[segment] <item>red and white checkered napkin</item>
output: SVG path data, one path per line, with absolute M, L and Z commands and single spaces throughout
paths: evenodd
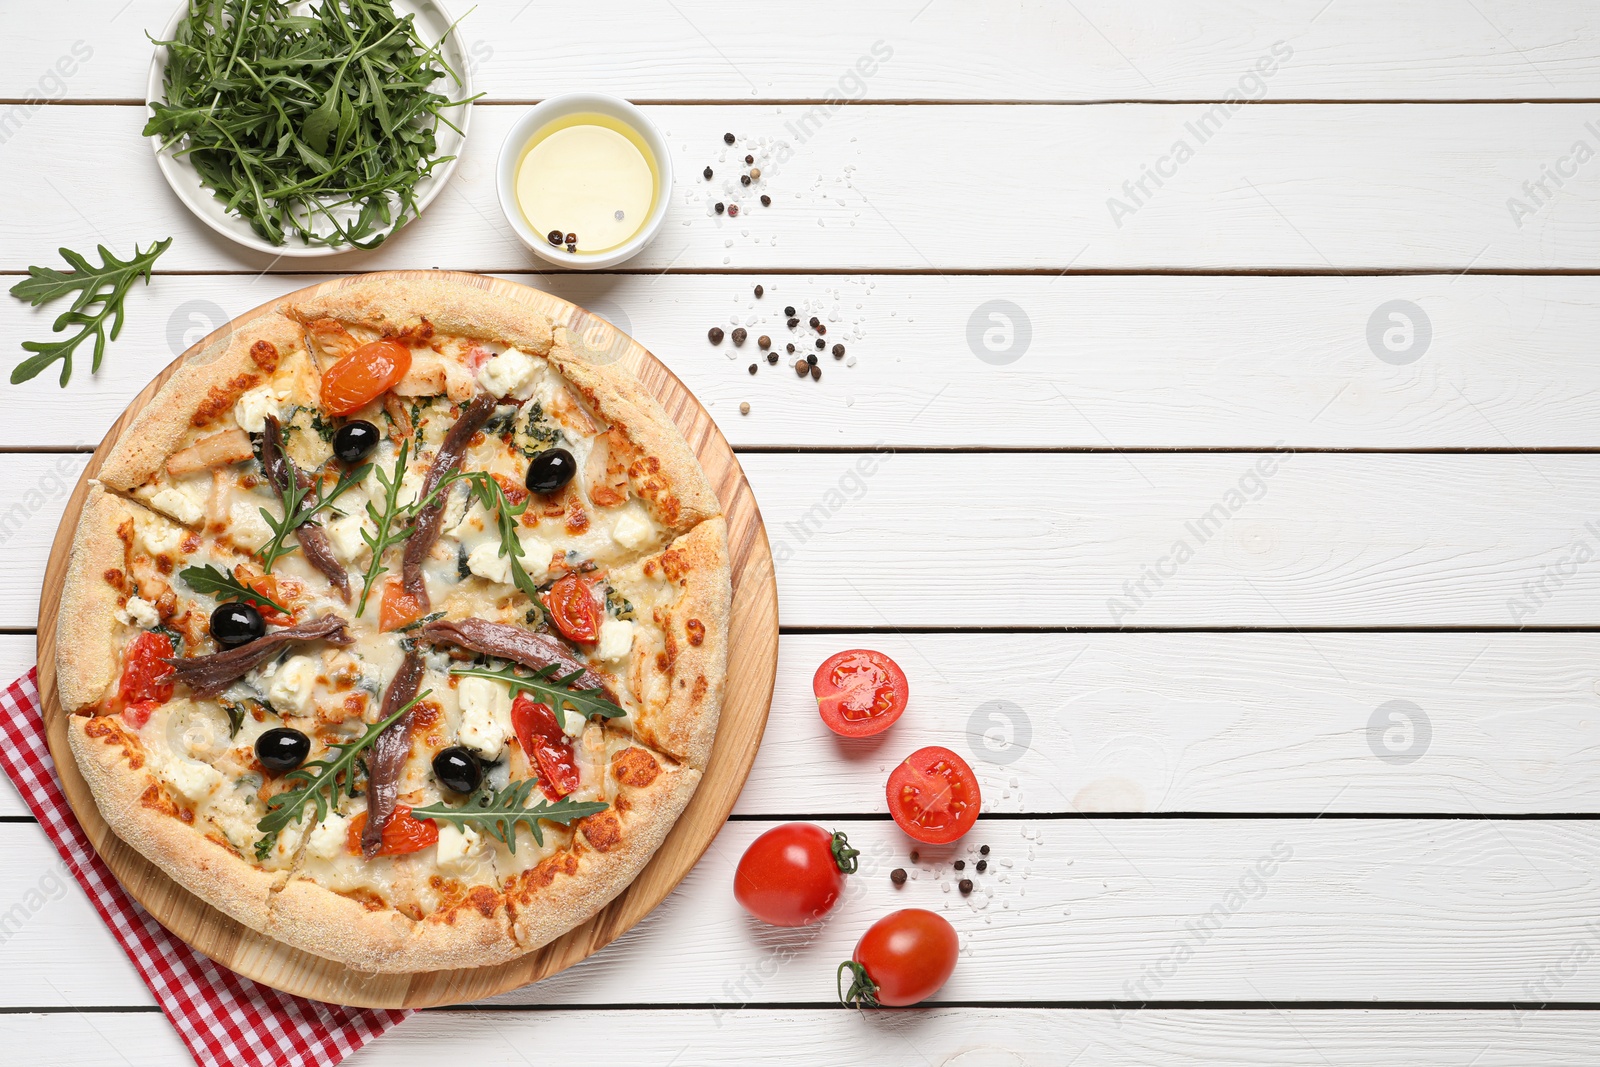
M 409 1015 L 408 1011 L 347 1008 L 288 995 L 245 978 L 211 961 L 171 934 L 127 894 L 93 848 L 64 798 L 46 743 L 34 669 L 0 693 L 0 763 L 156 997 L 157 1001 L 201 1067 L 331 1067 Z

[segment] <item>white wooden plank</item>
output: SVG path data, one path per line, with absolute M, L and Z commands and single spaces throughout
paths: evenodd
M 774 551 L 783 621 L 788 625 L 827 627 L 985 626 L 1278 627 L 1445 625 L 1470 626 L 1587 625 L 1600 614 L 1600 569 L 1576 561 L 1595 557 L 1600 531 L 1600 466 L 1588 455 L 1169 454 L 862 454 L 826 455 L 757 454 L 741 457 L 759 499 Z M 1316 656 L 1318 637 L 1308 635 L 1306 655 Z
M 1166 627 L 1574 626 L 1591 624 L 1600 612 L 1600 570 L 1592 566 L 1600 512 L 1600 461 L 1582 454 L 1399 455 L 1300 453 L 867 454 L 750 454 L 741 458 L 761 505 L 776 559 L 783 622 L 789 626 L 854 628 L 1019 626 Z M 0 459 L 0 627 L 33 626 L 44 559 L 66 497 L 62 479 L 82 468 L 83 455 L 11 454 Z M 1317 656 L 1317 635 L 1311 634 L 1305 654 Z
M 838 820 L 865 860 L 835 917 L 819 928 L 790 932 L 759 926 L 739 909 L 730 892 L 734 866 L 748 843 L 771 823 L 731 822 L 677 892 L 638 927 L 580 967 L 497 1001 L 550 1005 L 814 1003 L 834 998 L 834 970 L 870 923 L 896 907 L 925 906 L 948 916 L 963 940 L 962 958 L 940 998 L 951 1002 L 1207 1000 L 1286 1003 L 1298 1000 L 1518 1002 L 1592 1002 L 1600 998 L 1600 972 L 1593 966 L 1595 883 L 1600 837 L 1590 822 L 1298 820 L 990 820 L 949 850 L 922 847 L 918 876 L 896 891 L 888 869 L 908 865 L 909 841 L 888 821 Z M 0 944 L 0 975 L 31 977 L 8 982 L 8 1001 L 16 1007 L 148 1003 L 147 995 L 75 890 L 17 915 L 17 932 Z M 13 912 L 52 869 L 53 851 L 33 824 L 0 824 L 0 917 Z M 948 859 L 976 860 L 979 844 L 991 845 L 990 866 L 969 898 L 956 892 Z
M 932 743 L 953 747 L 968 758 L 982 781 L 987 811 L 1009 813 L 1069 812 L 1570 813 L 1599 811 L 1595 663 L 1600 661 L 1600 636 L 1588 634 L 1317 634 L 1314 652 L 1300 634 L 788 635 L 780 643 L 779 679 L 763 747 L 735 812 L 747 816 L 881 811 L 886 773 L 902 754 Z M 891 653 L 909 673 L 912 707 L 887 737 L 874 743 L 838 743 L 816 715 L 809 682 L 818 662 L 837 650 L 861 643 Z M 16 677 L 34 661 L 32 635 L 0 635 L 0 677 Z M 6 782 L 0 789 L 0 815 L 27 815 L 28 810 Z
M 1071 1062 L 1077 1067 L 1139 1067 L 1167 1063 L 1231 1065 L 1235 1067 L 1307 1067 L 1378 1062 L 1395 1067 L 1516 1067 L 1535 1062 L 1552 1067 L 1589 1065 L 1598 1018 L 1592 1012 L 1430 1011 L 1266 1011 L 935 1008 L 860 1015 L 779 1008 L 737 1011 L 673 1010 L 608 1011 L 600 1032 L 594 1012 L 575 1010 L 527 1012 L 431 1011 L 414 1016 L 346 1061 L 352 1067 L 433 1067 L 441 1062 L 467 1062 L 488 1067 L 527 1067 L 529 1050 L 537 1049 L 537 1062 L 581 1062 L 600 1054 L 640 1067 L 709 1062 L 767 1063 L 780 1048 L 786 1061 L 817 1063 L 923 1063 L 945 1067 L 1006 1067 Z M 89 1012 L 0 1016 L 0 1039 L 15 1048 L 49 1047 L 54 1056 L 82 1067 L 134 1067 L 185 1062 L 186 1051 L 167 1020 L 157 1013 L 114 1014 Z
M 1590 269 L 1600 226 L 1600 192 L 1573 160 L 1577 140 L 1594 154 L 1600 121 L 1592 104 L 1293 105 L 1228 109 L 1221 105 L 856 106 L 818 117 L 797 105 L 652 106 L 682 177 L 661 235 L 629 268 L 847 271 L 1240 269 L 1345 270 Z M 162 184 L 133 106 L 42 107 L 7 141 L 0 157 L 0 186 L 24 191 L 8 201 L 4 232 L 13 262 L 46 262 L 60 245 L 118 247 L 176 234 L 162 270 L 303 269 L 303 264 L 242 252 L 203 228 Z M 492 180 L 497 151 L 520 107 L 486 107 L 475 113 L 471 137 L 451 187 L 418 223 L 374 252 L 336 256 L 325 265 L 340 270 L 438 266 L 491 271 L 528 270 L 542 263 L 515 241 L 497 207 Z M 747 149 L 722 144 L 723 131 L 765 142 L 761 182 L 737 196 L 731 159 Z M 1546 166 L 1566 169 L 1570 179 L 1540 195 L 1521 188 Z M 712 213 L 717 200 L 746 201 L 738 219 Z M 708 162 L 722 171 L 711 183 L 697 178 Z M 754 202 L 759 190 L 774 197 L 770 209 Z M 1146 166 L 1168 172 L 1166 178 L 1145 177 Z
M 735 446 L 1148 447 L 1588 447 L 1600 422 L 1600 371 L 1587 342 L 1600 334 L 1600 278 L 1563 276 L 1262 277 L 1258 276 L 1091 276 L 1047 277 L 761 275 L 751 277 L 557 274 L 512 277 L 559 294 L 612 320 L 660 355 L 705 403 Z M 259 277 L 167 275 L 131 292 L 126 329 L 93 379 L 82 366 L 64 391 L 51 373 L 10 391 L 33 417 L 0 423 L 0 447 L 75 447 L 93 443 L 160 366 L 215 325 L 321 277 L 267 275 Z M 809 329 L 795 337 L 783 322 L 786 305 L 828 319 L 828 341 L 844 343 L 853 367 L 824 356 L 821 382 L 798 381 L 785 360 L 770 367 L 752 343 L 712 347 L 705 337 L 711 324 L 810 345 Z M 1366 342 L 1368 321 L 1392 300 L 1410 300 L 1427 318 L 1431 341 L 1411 365 L 1385 363 Z M 47 337 L 54 311 L 2 301 L 0 332 L 13 337 Z M 1008 315 L 1015 360 L 1001 365 L 984 341 L 1004 349 Z
M 1600 810 L 1595 707 L 1600 634 L 1317 634 L 1314 653 L 1299 634 L 785 635 L 780 644 L 779 679 L 762 749 L 735 812 L 747 816 L 882 811 L 884 778 L 900 755 L 929 744 L 951 746 L 968 758 L 982 781 L 987 811 L 1012 813 L 1088 811 L 1370 813 L 1574 813 Z M 837 650 L 861 643 L 892 654 L 908 673 L 914 700 L 909 711 L 882 742 L 838 743 L 816 715 L 809 682 L 817 664 Z M 0 680 L 23 674 L 35 658 L 32 635 L 0 635 Z M 7 783 L 0 785 L 0 815 L 27 815 L 28 810 Z
M 829 0 L 809 5 L 801 18 L 784 5 L 751 3 L 732 11 L 713 0 L 684 0 L 668 5 L 631 0 L 592 14 L 581 9 L 505 2 L 477 5 L 462 23 L 478 82 L 495 99 L 534 99 L 573 90 L 596 90 L 638 99 L 1049 99 L 1218 99 L 1231 92 L 1274 99 L 1592 97 L 1598 95 L 1594 14 L 1584 6 L 1539 4 L 1526 0 L 1482 0 L 1466 8 L 1440 0 L 1397 7 L 1369 0 L 1270 2 L 1231 0 L 1122 4 L 1101 0 L 1047 6 L 1008 0 L 977 6 L 908 0 L 868 5 Z M 78 0 L 39 9 L 0 50 L 0 93 L 9 98 L 142 99 L 150 55 L 144 31 L 159 35 L 176 5 L 168 0 Z M 1289 55 L 1260 86 L 1244 79 L 1277 43 Z M 90 54 L 52 79 L 55 62 L 81 40 Z M 879 63 L 857 66 L 879 41 Z
M 736 811 L 745 815 L 884 811 L 884 780 L 899 758 L 924 745 L 944 745 L 964 754 L 980 777 L 988 812 L 1150 811 L 1421 813 L 1587 812 L 1600 810 L 1598 635 L 1588 634 L 964 634 L 786 635 L 781 642 L 778 683 L 762 748 Z M 865 742 L 841 742 L 823 726 L 812 699 L 811 676 L 826 655 L 861 644 L 887 652 L 907 671 L 912 696 L 909 709 L 887 735 Z

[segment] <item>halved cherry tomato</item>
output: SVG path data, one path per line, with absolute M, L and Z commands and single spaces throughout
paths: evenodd
M 376 855 L 400 855 L 416 852 L 437 842 L 439 837 L 438 825 L 431 820 L 418 820 L 412 817 L 410 807 L 398 804 L 383 829 L 380 846 Z M 354 855 L 362 855 L 361 836 L 367 822 L 367 812 L 361 812 L 352 819 L 347 838 L 347 850 Z
M 973 827 L 982 806 L 979 783 L 971 768 L 959 755 L 943 747 L 929 746 L 912 753 L 891 772 L 886 789 L 889 810 L 898 826 L 911 837 L 926 843 L 946 843 L 956 840 Z
M 545 596 L 545 602 L 557 630 L 565 637 L 574 642 L 592 643 L 598 640 L 600 621 L 599 610 L 587 581 L 580 574 L 572 573 L 557 580 Z
M 362 345 L 339 360 L 322 375 L 320 392 L 321 406 L 330 415 L 346 415 L 358 410 L 390 389 L 401 380 L 410 369 L 413 355 L 407 346 L 391 340 L 379 340 Z
M 162 661 L 175 655 L 170 637 L 163 634 L 147 631 L 139 634 L 130 644 L 124 657 L 123 671 L 119 682 L 118 695 L 124 707 L 124 719 L 135 728 L 142 727 L 148 720 L 151 710 L 171 699 L 174 687 L 171 677 L 173 667 Z
M 512 707 L 512 722 L 518 742 L 526 756 L 538 768 L 540 789 L 549 800 L 557 800 L 576 791 L 580 778 L 576 757 L 570 741 L 560 728 L 550 707 L 534 700 L 525 692 L 517 695 Z
M 951 923 L 932 911 L 912 908 L 894 912 L 870 926 L 857 945 L 851 960 L 839 965 L 838 974 L 841 1001 L 848 1006 L 909 1006 L 920 1002 L 936 993 L 950 977 L 957 963 L 959 940 Z M 852 972 L 852 983 L 847 993 L 842 986 L 845 971 Z
M 821 921 L 833 907 L 844 889 L 844 874 L 856 872 L 859 854 L 842 833 L 832 833 L 815 824 L 794 822 L 781 825 L 761 834 L 746 850 L 736 869 L 734 892 L 739 903 L 754 916 L 775 926 L 798 927 Z
M 820 665 L 813 678 L 813 690 L 823 722 L 836 733 L 848 737 L 863 737 L 878 734 L 894 723 L 906 709 L 909 694 L 908 683 L 904 672 L 890 657 L 880 652 L 864 649 L 852 649 L 833 655 Z
M 423 613 L 423 606 L 420 598 L 406 592 L 401 577 L 391 577 L 385 580 L 381 596 L 380 623 L 380 631 L 392 631 L 416 621 Z
M 288 594 L 281 588 L 276 576 L 248 573 L 243 565 L 237 565 L 235 569 L 235 577 L 243 585 L 276 603 L 287 607 L 286 598 Z M 275 625 L 291 625 L 294 621 L 293 616 L 284 614 L 264 601 L 251 599 L 247 601 L 260 611 L 264 620 Z

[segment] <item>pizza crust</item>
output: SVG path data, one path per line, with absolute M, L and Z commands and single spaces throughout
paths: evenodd
M 128 491 L 143 485 L 162 470 L 167 459 L 182 446 L 186 434 L 194 427 L 211 421 L 219 412 L 230 409 L 240 394 L 264 381 L 279 359 L 304 346 L 302 327 L 281 314 L 274 312 L 259 316 L 190 356 L 121 434 L 98 474 L 99 480 L 114 490 Z M 272 347 L 272 354 L 255 346 L 264 342 Z
M 182 809 L 171 800 L 161 782 L 147 770 L 147 760 L 137 739 L 128 734 L 113 716 L 67 716 L 68 742 L 106 823 L 118 837 L 161 868 L 173 881 L 239 922 L 259 931 L 267 926 L 271 895 L 285 883 L 287 871 L 268 871 L 251 864 L 181 820 Z
M 365 326 L 391 336 L 415 329 L 424 321 L 432 325 L 436 333 L 502 342 L 538 356 L 550 353 L 552 325 L 549 319 L 535 308 L 492 292 L 490 278 L 475 276 L 471 280 L 482 288 L 457 279 L 446 282 L 380 274 L 357 278 L 310 299 L 283 303 L 283 312 L 303 320 L 326 318 Z
M 507 882 L 505 894 L 513 909 L 512 933 L 523 953 L 543 946 L 590 919 L 628 887 L 660 846 L 698 786 L 702 773 L 651 753 L 659 769 L 649 785 L 633 786 L 617 780 L 615 755 L 608 769 L 608 785 L 615 789 L 611 809 L 577 822 L 572 844 Z M 586 826 L 591 818 L 601 823 Z
M 120 626 L 114 615 L 121 605 L 121 594 L 105 577 L 108 571 L 123 569 L 125 562 L 125 545 L 118 531 L 125 522 L 133 522 L 136 505 L 106 492 L 100 484 L 91 483 L 73 540 L 58 611 L 55 673 L 58 698 L 64 711 L 71 714 L 101 702 L 117 679 L 117 636 Z

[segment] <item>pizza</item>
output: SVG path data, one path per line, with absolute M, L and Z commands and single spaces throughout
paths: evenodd
M 465 282 L 374 275 L 283 303 L 187 358 L 114 444 L 89 491 L 74 538 L 59 611 L 57 677 L 72 752 L 109 827 L 181 885 L 243 924 L 288 945 L 366 972 L 419 972 L 500 964 L 540 947 L 589 918 L 628 885 L 656 850 L 695 790 L 710 754 L 724 690 L 731 591 L 724 519 L 709 481 L 669 416 L 626 370 L 600 359 L 529 304 Z

